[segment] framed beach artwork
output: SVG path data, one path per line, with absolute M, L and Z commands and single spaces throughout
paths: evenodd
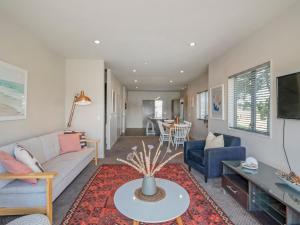
M 0 121 L 26 119 L 27 90 L 27 71 L 17 67 L 4 62 L 0 61 Z
M 210 100 L 211 98 L 210 104 L 211 102 L 210 106 L 211 110 L 210 109 L 212 119 L 217 119 L 224 120 L 224 110 L 225 112 L 224 105 L 224 84 L 213 87 L 213 88 L 210 89 Z

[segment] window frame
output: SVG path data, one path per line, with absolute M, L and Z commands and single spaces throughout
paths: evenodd
M 201 120 L 205 121 L 208 120 L 209 112 L 209 91 L 207 90 L 203 90 L 205 91 L 197 92 L 196 97 L 196 116 L 197 120 Z M 200 104 L 201 99 L 201 95 L 202 93 L 206 93 L 206 105 L 205 105 L 207 114 L 203 117 L 205 118 L 201 118 L 201 102 Z
M 228 78 L 228 91 L 227 95 L 228 99 L 228 129 L 229 129 L 246 132 L 249 134 L 262 136 L 264 137 L 271 138 L 272 136 L 272 130 L 273 98 L 272 93 L 273 95 L 273 79 L 272 64 L 271 60 L 266 62 L 258 65 L 251 68 L 230 76 Z M 263 67 L 264 66 L 268 64 L 269 64 L 269 80 L 270 86 L 269 93 L 270 91 L 269 104 L 269 115 L 268 128 L 269 128 L 268 132 L 263 132 L 257 131 L 256 126 L 256 104 L 257 106 L 256 92 L 251 93 L 251 97 L 253 102 L 253 98 L 254 100 L 253 105 L 255 105 L 251 109 L 251 118 L 252 128 L 250 129 L 244 129 L 236 126 L 237 121 L 233 119 L 236 118 L 236 106 L 237 102 L 234 99 L 234 93 L 230 93 L 229 86 L 230 80 L 240 75 L 242 75 L 246 73 L 252 73 L 259 68 Z M 229 102 L 229 96 L 232 95 L 232 102 Z M 230 123 L 230 121 L 232 121 L 234 125 L 233 127 Z M 230 115 L 229 111 L 231 107 L 232 112 Z M 230 91 L 234 92 L 234 88 Z M 256 86 L 257 85 L 254 85 L 254 90 Z M 253 80 L 256 81 L 256 79 Z M 232 103 L 232 105 L 229 104 Z M 234 117 L 232 118 L 229 117 Z

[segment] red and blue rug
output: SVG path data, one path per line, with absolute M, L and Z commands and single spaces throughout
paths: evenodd
M 125 165 L 104 165 L 99 168 L 95 174 L 86 185 L 73 204 L 63 221 L 62 225 L 132 225 L 132 220 L 124 216 L 115 208 L 113 199 L 115 191 L 126 182 L 143 177 L 133 169 Z M 208 194 L 199 184 L 196 180 L 186 169 L 182 164 L 168 164 L 155 176 L 158 177 L 171 180 L 179 184 L 187 190 L 190 196 L 190 207 L 182 217 L 183 221 L 185 225 L 234 225 L 227 216 L 211 198 Z M 171 221 L 160 225 L 175 225 L 176 221 Z

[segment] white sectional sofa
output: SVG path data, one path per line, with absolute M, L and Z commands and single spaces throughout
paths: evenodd
M 4 167 L 0 164 L 0 215 L 12 215 L 36 213 L 43 213 L 47 214 L 51 222 L 52 219 L 52 203 L 85 167 L 94 159 L 97 166 L 98 150 L 98 141 L 94 140 L 87 140 L 90 146 L 78 152 L 67 153 L 60 155 L 60 148 L 58 139 L 58 135 L 63 132 L 57 132 L 49 134 L 32 138 L 15 143 L 6 146 L 0 147 L 0 150 L 7 152 L 13 155 L 14 145 L 19 144 L 25 147 L 36 157 L 46 170 L 44 173 L 33 173 L 27 176 L 32 177 L 39 177 L 38 183 L 35 185 L 29 184 L 17 179 L 10 179 L 13 178 L 25 177 L 23 176 L 13 176 L 7 173 Z

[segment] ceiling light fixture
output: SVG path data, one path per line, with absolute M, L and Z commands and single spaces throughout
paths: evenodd
M 99 44 L 101 43 L 100 40 L 95 40 L 94 43 L 98 45 Z
M 143 63 L 146 65 L 149 63 L 146 61 Z
M 135 73 L 138 71 L 135 69 L 132 70 L 134 74 Z
M 180 73 L 183 74 L 184 72 L 184 70 L 180 70 Z
M 173 83 L 173 80 L 168 81 L 171 83 Z
M 193 47 L 197 44 L 195 42 L 191 42 L 190 45 L 192 47 Z
M 137 85 L 135 88 L 138 89 Z
M 139 80 L 134 80 L 135 83 L 139 82 L 137 81 Z

